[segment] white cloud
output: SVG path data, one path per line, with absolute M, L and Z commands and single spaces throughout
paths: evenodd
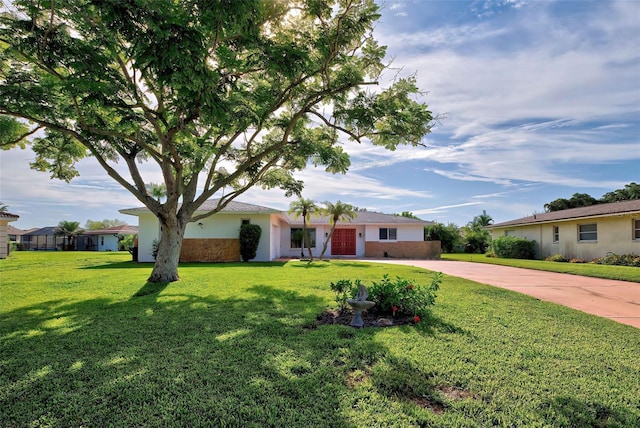
M 430 208 L 420 209 L 411 212 L 417 216 L 431 214 L 445 213 L 450 211 L 453 208 L 459 208 L 463 207 L 480 205 L 482 202 L 469 202 L 465 203 L 451 205 L 441 206 Z

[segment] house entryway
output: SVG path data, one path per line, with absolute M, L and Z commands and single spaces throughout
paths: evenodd
M 334 256 L 342 255 L 349 256 L 356 256 L 356 229 L 335 229 L 331 241 L 331 254 Z

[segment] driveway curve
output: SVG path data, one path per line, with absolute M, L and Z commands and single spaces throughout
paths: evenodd
M 399 264 L 414 266 L 503 288 L 529 295 L 542 300 L 556 303 L 598 316 L 611 319 L 618 322 L 640 328 L 640 283 L 602 279 L 566 274 L 488 264 L 442 260 L 406 260 L 382 259 L 375 262 Z

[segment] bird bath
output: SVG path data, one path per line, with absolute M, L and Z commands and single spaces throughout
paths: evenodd
M 356 299 L 347 299 L 347 303 L 351 306 L 354 314 L 354 316 L 350 324 L 351 326 L 360 328 L 364 326 L 364 321 L 362 317 L 362 312 L 369 309 L 375 305 L 375 302 L 369 301 L 366 300 L 368 296 L 368 292 L 365 286 L 360 285 Z

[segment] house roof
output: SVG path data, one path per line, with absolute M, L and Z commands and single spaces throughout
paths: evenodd
M 219 213 L 252 214 L 260 214 L 281 213 L 281 211 L 272 208 L 251 204 L 241 202 L 233 200 L 226 205 Z M 206 201 L 196 212 L 202 212 L 213 211 L 217 206 L 220 200 L 218 199 L 212 199 Z M 138 216 L 143 213 L 148 213 L 149 209 L 145 207 L 138 207 L 136 208 L 132 208 L 119 210 L 120 213 Z
M 7 234 L 10 235 L 20 236 L 28 232 L 28 230 L 25 230 L 19 229 L 10 225 L 8 225 L 7 230 Z
M 91 230 L 87 230 L 83 231 L 82 235 L 115 235 L 113 234 L 122 235 L 130 235 L 138 233 L 138 226 L 122 225 L 118 225 L 120 226 L 115 226 L 107 228 L 101 229 Z
M 426 225 L 433 224 L 433 222 L 400 216 L 369 211 L 356 211 L 356 217 L 348 222 L 351 224 L 417 224 Z M 284 215 L 289 224 L 296 225 L 302 225 L 302 218 L 296 218 L 292 215 L 276 209 L 237 201 L 232 201 L 219 212 L 222 214 L 278 214 Z M 119 210 L 120 213 L 138 216 L 149 211 L 147 207 L 139 207 Z M 217 206 L 219 199 L 212 199 L 205 202 L 198 210 L 199 212 L 213 211 Z M 329 223 L 329 216 L 312 216 L 310 224 L 325 224 Z
M 54 226 L 55 227 L 45 227 L 37 229 L 30 230 L 23 234 L 23 236 L 36 236 L 51 235 L 55 235 L 54 231 L 58 228 Z
M 542 213 L 509 221 L 494 224 L 486 227 L 488 229 L 500 228 L 513 226 L 573 220 L 587 218 L 616 216 L 640 214 L 640 200 L 625 201 L 603 204 L 598 204 L 589 206 L 550 212 Z
M 19 215 L 14 214 L 4 211 L 0 211 L 0 219 L 5 219 L 9 221 L 14 221 L 18 219 L 19 217 Z
M 350 224 L 417 224 L 426 225 L 433 224 L 433 222 L 405 217 L 396 215 L 379 213 L 370 211 L 357 211 L 355 219 L 349 219 L 346 221 Z M 330 216 L 312 216 L 308 224 L 325 224 L 329 223 Z M 303 221 L 302 217 L 295 218 L 295 216 L 291 214 L 286 214 L 285 216 L 290 224 L 295 225 L 302 225 Z

